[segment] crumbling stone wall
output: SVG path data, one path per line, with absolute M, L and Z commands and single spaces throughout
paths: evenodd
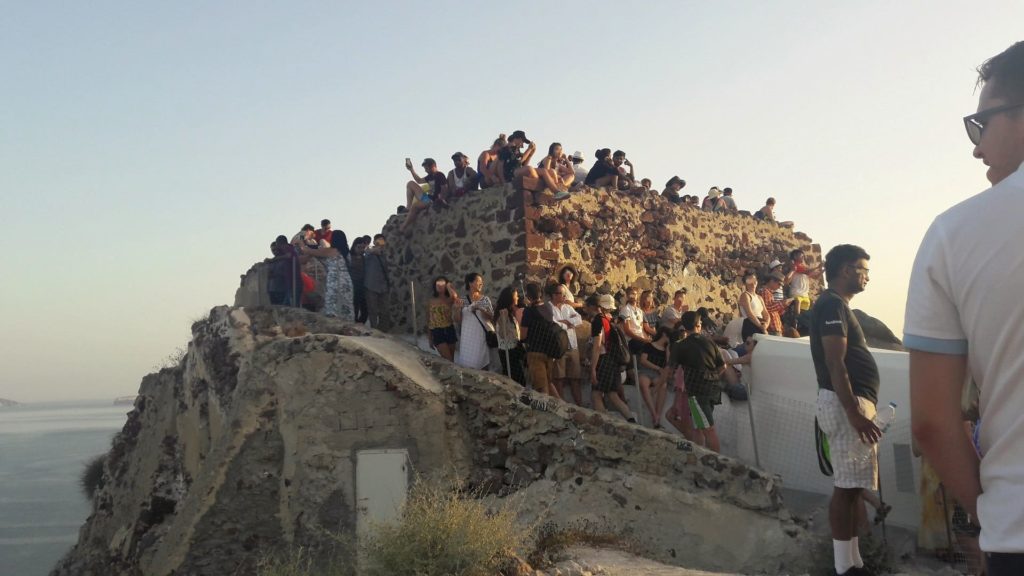
M 389 244 L 387 254 L 396 281 L 391 300 L 395 331 L 409 331 L 409 282 L 416 286 L 417 307 L 421 309 L 434 276 L 442 274 L 459 281 L 466 272 L 480 272 L 488 283 L 487 292 L 495 295 L 522 273 L 526 281 L 551 282 L 563 265 L 570 264 L 580 271 L 579 287 L 585 294 L 597 291 L 615 293 L 629 286 L 654 290 L 659 303 L 667 303 L 676 289 L 685 289 L 692 310 L 703 305 L 725 321 L 731 320 L 742 288 L 739 277 L 745 267 L 767 272 L 767 264 L 776 257 L 785 262 L 789 250 L 802 248 L 810 264 L 821 262 L 821 248 L 806 235 L 776 224 L 757 221 L 747 215 L 710 213 L 675 205 L 657 196 L 634 197 L 586 187 L 560 203 L 543 194 L 534 199 L 507 186 L 487 189 L 454 201 L 449 209 L 429 211 L 416 223 L 408 237 L 398 232 L 402 215 L 392 216 L 383 228 Z M 421 312 L 417 311 L 421 326 L 425 322 Z
M 524 495 L 523 520 L 566 523 L 595 518 L 642 544 L 651 556 L 674 564 L 744 572 L 803 571 L 807 534 L 783 508 L 778 478 L 665 433 L 629 425 L 619 419 L 541 397 L 495 374 L 463 369 L 379 333 L 295 308 L 219 308 L 193 327 L 194 339 L 181 366 L 145 378 L 135 408 L 107 458 L 104 483 L 77 544 L 54 570 L 54 575 L 249 574 L 260 553 L 289 545 L 315 547 L 330 532 L 353 533 L 356 521 L 355 464 L 358 450 L 406 448 L 415 471 L 425 475 L 453 474 L 497 498 Z

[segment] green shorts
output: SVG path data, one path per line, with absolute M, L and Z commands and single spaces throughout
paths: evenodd
M 688 396 L 688 403 L 692 424 L 694 429 L 707 429 L 714 426 L 714 419 L 713 415 L 714 405 L 710 398 L 694 396 Z

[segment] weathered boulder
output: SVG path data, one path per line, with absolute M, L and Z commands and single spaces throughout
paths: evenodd
M 901 351 L 904 350 L 901 340 L 881 321 L 871 316 L 859 309 L 854 309 L 853 311 L 864 332 L 867 341 L 869 346 L 876 348 Z
M 803 572 L 806 568 L 809 537 L 784 508 L 778 478 L 669 435 L 535 394 L 500 376 L 461 368 L 376 332 L 294 308 L 218 308 L 193 326 L 193 339 L 181 365 L 145 377 L 133 411 L 106 458 L 103 486 L 76 545 L 54 570 L 53 575 L 201 575 L 249 573 L 260 552 L 293 544 L 314 548 L 333 532 L 355 533 L 362 504 L 357 499 L 358 454 L 369 449 L 406 450 L 413 475 L 453 474 L 496 499 L 520 496 L 524 523 L 542 519 L 558 524 L 589 520 L 602 521 L 643 546 L 646 555 L 671 564 L 748 573 Z

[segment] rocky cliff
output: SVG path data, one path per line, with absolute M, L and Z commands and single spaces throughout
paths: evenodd
M 746 573 L 803 572 L 807 567 L 808 536 L 783 507 L 778 478 L 664 433 L 630 425 L 617 418 L 540 397 L 497 375 L 460 368 L 379 333 L 297 309 L 220 307 L 192 327 L 193 338 L 180 365 L 146 376 L 124 429 L 116 437 L 104 464 L 104 482 L 76 545 L 54 570 L 54 575 L 216 575 L 250 573 L 259 553 L 289 544 L 314 545 L 334 532 L 353 533 L 361 522 L 360 454 L 381 449 L 407 452 L 411 474 L 452 473 L 496 498 L 524 495 L 523 522 L 543 518 L 556 524 L 598 520 L 635 539 L 648 556 L 671 564 Z

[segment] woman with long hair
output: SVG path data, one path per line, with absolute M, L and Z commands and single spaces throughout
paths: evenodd
M 490 362 L 490 353 L 486 337 L 488 331 L 493 331 L 493 306 L 489 298 L 483 294 L 484 281 L 481 275 L 475 272 L 465 275 L 465 288 L 467 297 L 455 311 L 455 321 L 460 324 L 460 338 L 461 342 L 455 359 L 457 365 L 477 369 L 486 369 Z
M 579 285 L 577 281 L 579 275 L 575 267 L 568 263 L 560 269 L 556 277 L 557 283 L 566 287 L 565 293 L 565 302 L 577 309 L 582 308 L 584 302 L 575 300 L 574 294 L 579 292 Z
M 520 325 L 516 312 L 519 302 L 519 293 L 514 287 L 510 286 L 502 290 L 497 300 L 495 317 L 496 331 L 498 342 L 498 351 L 502 367 L 503 374 L 509 375 L 513 380 L 522 385 L 526 384 L 525 374 L 523 363 L 525 352 L 521 344 L 521 334 Z
M 757 292 L 758 281 L 755 273 L 749 270 L 743 274 L 744 291 L 740 296 L 738 304 L 740 315 L 743 320 L 741 335 L 743 341 L 746 341 L 748 337 L 755 333 L 765 334 L 770 319 L 768 310 L 762 298 Z
M 548 155 L 541 160 L 538 165 L 538 171 L 545 171 L 550 179 L 557 184 L 557 189 L 552 191 L 555 193 L 555 199 L 560 199 L 568 197 L 568 191 L 574 180 L 575 174 L 571 163 L 563 152 L 561 144 L 556 142 L 550 145 Z
M 301 250 L 303 254 L 321 258 L 326 268 L 326 276 L 323 313 L 328 316 L 336 317 L 350 322 L 355 320 L 354 303 L 354 288 L 348 265 L 349 246 L 343 231 L 333 230 L 330 242 L 330 247 L 322 248 L 309 248 L 304 246 Z
M 428 336 L 430 344 L 442 357 L 450 361 L 454 361 L 455 345 L 458 339 L 456 333 L 452 316 L 452 308 L 461 305 L 461 300 L 447 278 L 439 275 L 434 281 L 432 287 L 432 296 L 427 303 L 428 325 Z
M 653 294 L 651 290 L 643 290 L 640 295 L 639 300 L 639 306 L 644 316 L 642 328 L 645 333 L 653 338 L 655 336 L 660 317 L 653 298 Z
M 657 326 L 652 342 L 646 344 L 639 358 L 639 386 L 643 400 L 651 414 L 654 428 L 661 429 L 661 416 L 664 411 L 667 397 L 667 385 L 669 377 L 668 361 L 668 351 L 670 344 L 670 334 L 672 330 L 663 326 Z M 652 385 L 654 388 L 653 395 L 651 389 Z
M 613 190 L 617 190 L 619 182 L 619 173 L 617 167 L 613 164 L 612 152 L 609 148 L 606 148 L 595 151 L 595 156 L 596 160 L 594 165 L 589 171 L 585 180 L 585 185 L 593 187 L 602 187 L 606 186 Z

